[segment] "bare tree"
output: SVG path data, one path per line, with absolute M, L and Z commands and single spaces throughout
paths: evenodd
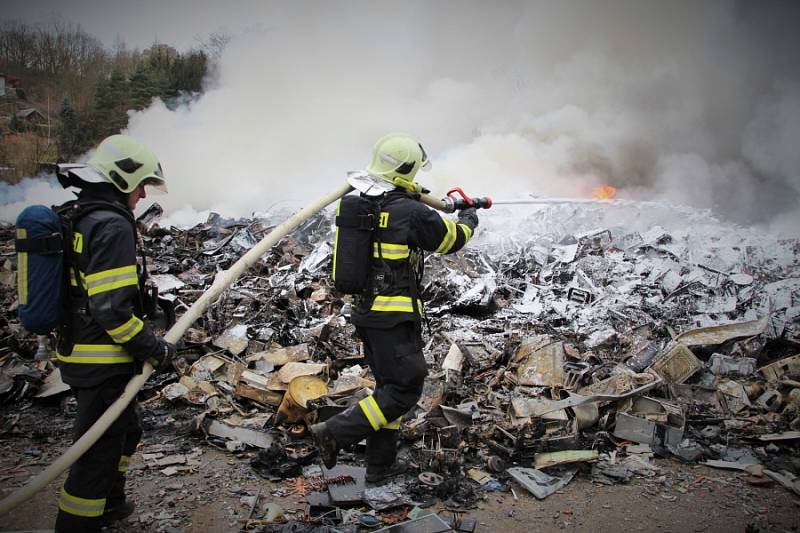
M 10 66 L 25 69 L 30 68 L 34 59 L 35 51 L 36 34 L 32 27 L 21 22 L 15 21 L 5 21 L 0 29 L 0 60 Z
M 199 36 L 195 36 L 195 40 L 198 44 L 200 48 L 213 63 L 219 60 L 226 46 L 232 39 L 230 34 L 223 32 L 213 32 L 205 38 Z
M 98 62 L 107 61 L 106 53 L 100 41 L 83 30 L 81 26 L 66 22 L 60 19 L 54 19 L 45 24 L 31 25 L 15 21 L 7 21 L 0 26 L 0 62 L 22 74 L 35 73 L 51 75 L 60 75 L 68 71 L 82 77 Z

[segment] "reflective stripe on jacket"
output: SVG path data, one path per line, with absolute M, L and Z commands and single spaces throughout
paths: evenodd
M 359 299 L 352 315 L 352 323 L 357 326 L 382 328 L 391 327 L 403 321 L 419 320 L 424 312 L 419 293 L 416 266 L 421 260 L 420 250 L 449 254 L 459 250 L 473 237 L 471 228 L 442 215 L 413 198 L 404 190 L 398 189 L 388 193 L 382 203 L 378 226 L 375 232 L 371 273 L 372 290 Z

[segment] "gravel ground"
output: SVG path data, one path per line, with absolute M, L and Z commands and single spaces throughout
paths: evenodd
M 659 531 L 798 531 L 800 527 L 800 500 L 778 485 L 760 487 L 748 483 L 744 474 L 681 464 L 668 458 L 654 460 L 661 473 L 651 478 L 634 478 L 630 483 L 608 486 L 592 483 L 587 472 L 580 472 L 569 486 L 540 502 L 512 482 L 513 492 L 489 492 L 471 508 L 458 515 L 477 520 L 479 531 Z M 119 532 L 160 531 L 211 532 L 240 530 L 241 520 L 249 516 L 252 497 L 259 493 L 259 507 L 253 515 L 258 516 L 268 501 L 280 506 L 288 517 L 301 518 L 306 505 L 303 496 L 291 493 L 290 482 L 270 482 L 255 475 L 248 462 L 255 453 L 247 452 L 237 455 L 211 447 L 198 438 L 175 432 L 192 413 L 148 410 L 142 451 L 167 443 L 186 453 L 199 448 L 198 465 L 192 472 L 168 476 L 145 464 L 140 453 L 135 456 L 129 476 L 129 488 L 138 509 L 128 520 L 112 529 Z M 4 408 L 0 476 L 0 488 L 4 495 L 50 463 L 67 447 L 71 420 L 59 405 L 44 406 L 26 403 Z M 0 531 L 53 528 L 58 494 L 64 474 L 30 500 L 0 519 Z M 453 516 L 440 501 L 431 508 L 446 516 Z

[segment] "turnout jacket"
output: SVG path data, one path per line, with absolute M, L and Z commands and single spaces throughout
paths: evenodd
M 380 214 L 374 236 L 369 288 L 357 298 L 351 321 L 356 326 L 372 328 L 389 328 L 406 321 L 419 321 L 423 315 L 423 307 L 419 297 L 419 286 L 423 271 L 422 250 L 448 254 L 458 251 L 471 239 L 474 228 L 469 224 L 443 217 L 436 211 L 419 202 L 406 191 L 398 188 L 387 193 L 381 201 Z
M 133 373 L 160 349 L 159 341 L 143 317 L 136 258 L 137 239 L 134 219 L 122 195 L 110 186 L 103 185 L 81 190 L 78 202 L 99 200 L 116 203 L 122 210 L 96 209 L 86 214 L 74 224 L 71 251 L 67 258 L 66 266 L 70 289 L 69 309 L 65 310 L 59 337 L 57 354 L 64 382 L 74 387 L 93 387 L 116 375 Z

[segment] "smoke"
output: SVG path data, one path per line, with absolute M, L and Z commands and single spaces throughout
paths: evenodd
M 25 207 L 32 204 L 57 205 L 62 203 L 74 196 L 61 188 L 54 176 L 44 176 L 39 178 L 25 178 L 18 184 L 13 186 L 0 181 L 0 198 L 2 202 L 0 206 L 0 221 L 12 222 Z
M 230 42 L 205 93 L 198 100 L 172 111 L 159 102 L 131 116 L 128 133 L 148 143 L 161 156 L 171 194 L 156 199 L 178 220 L 190 221 L 193 213 L 214 210 L 229 216 L 304 204 L 338 185 L 349 170 L 365 168 L 375 139 L 390 131 L 403 131 L 418 137 L 432 157 L 433 170 L 416 178 L 439 195 L 458 184 L 472 194 L 508 198 L 523 194 L 585 196 L 599 184 L 610 183 L 626 198 L 670 201 L 714 210 L 718 217 L 746 224 L 773 224 L 796 235 L 800 189 L 797 141 L 800 128 L 800 51 L 793 22 L 800 16 L 800 3 L 780 2 L 607 0 L 603 2 L 507 1 L 500 4 L 448 0 L 436 2 L 406 2 L 399 6 L 372 2 L 301 2 L 266 6 L 248 15 L 253 25 Z

